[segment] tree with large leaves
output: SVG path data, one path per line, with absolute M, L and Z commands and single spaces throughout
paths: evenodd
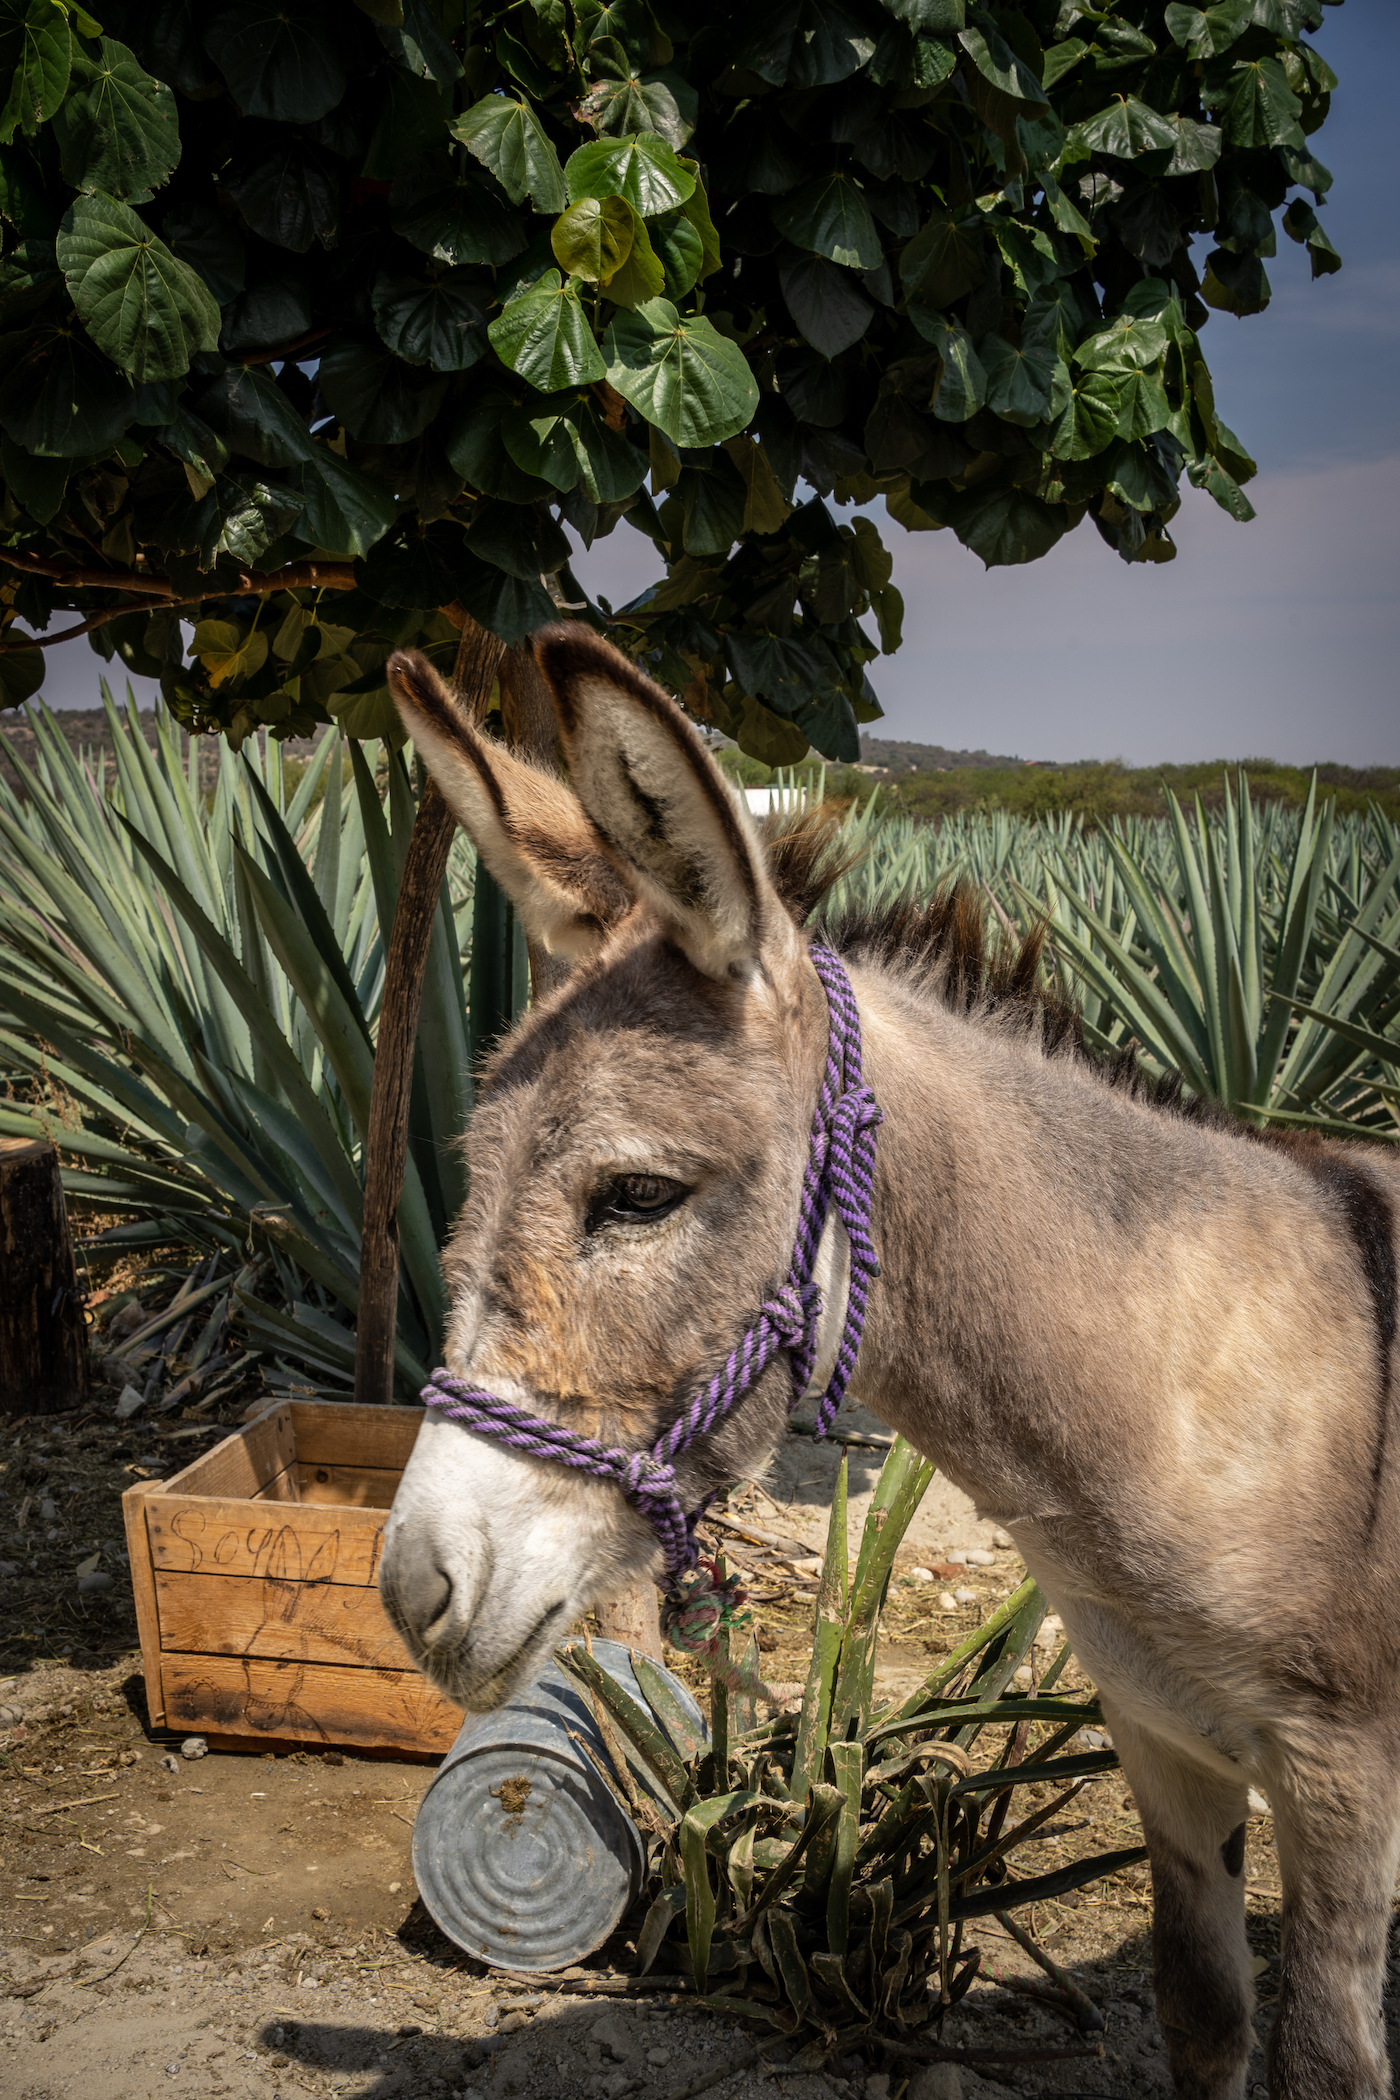
M 300 734 L 332 716 L 354 735 L 393 728 L 383 665 L 408 640 L 447 662 L 466 627 L 515 643 L 562 605 L 608 631 L 708 722 L 766 761 L 858 756 L 857 726 L 880 712 L 866 666 L 900 644 L 900 601 L 869 507 L 906 529 L 948 529 L 990 565 L 1033 561 L 1086 518 L 1126 561 L 1167 561 L 1182 474 L 1244 520 L 1252 461 L 1218 414 L 1200 336 L 1210 311 L 1262 311 L 1279 222 L 1321 275 L 1339 266 L 1317 214 L 1331 178 L 1311 150 L 1335 80 L 1312 41 L 1320 0 L 1103 0 L 798 0 L 677 7 L 668 0 L 357 0 L 112 0 L 99 22 L 70 0 L 0 0 L 0 475 L 0 705 L 38 688 L 46 646 L 84 630 L 102 655 L 155 678 L 188 726 Z M 658 584 L 628 607 L 592 602 L 569 567 L 569 529 L 587 546 L 624 523 L 654 544 Z
M 331 718 L 353 737 L 397 732 L 384 674 L 390 651 L 411 641 L 451 669 L 479 706 L 495 685 L 550 735 L 521 642 L 561 606 L 604 629 L 707 722 L 765 761 L 859 757 L 858 724 L 881 713 L 865 667 L 900 644 L 902 606 L 871 506 L 910 530 L 950 530 L 989 566 L 1034 561 L 1087 518 L 1125 561 L 1167 561 L 1182 474 L 1244 520 L 1252 462 L 1219 416 L 1199 336 L 1211 308 L 1249 315 L 1267 306 L 1276 214 L 1320 274 L 1340 267 L 1316 214 L 1331 179 L 1310 148 L 1336 81 L 1312 43 L 1322 0 L 1102 0 L 758 0 L 480 0 L 112 0 L 99 23 L 74 0 L 0 0 L 0 706 L 38 690 L 46 648 L 74 634 L 160 684 L 176 717 L 194 731 L 302 733 Z M 388 1394 L 399 1261 L 396 1237 L 419 993 L 452 826 L 429 788 L 410 842 L 391 933 L 367 1145 L 357 1391 Z M 588 547 L 624 522 L 655 547 L 657 583 L 626 607 L 591 601 L 571 569 L 569 533 Z M 479 951 L 510 952 L 503 916 Z

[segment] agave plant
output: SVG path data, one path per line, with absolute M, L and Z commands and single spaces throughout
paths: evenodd
M 1382 1030 L 1394 1017 L 1400 974 L 1400 851 L 1381 864 L 1353 824 L 1347 890 L 1335 874 L 1333 805 L 1317 806 L 1315 784 L 1296 820 L 1273 804 L 1256 811 L 1242 773 L 1237 796 L 1212 823 L 1197 798 L 1194 828 L 1168 790 L 1171 855 L 1140 823 L 1133 841 L 1118 822 L 1102 840 L 1107 863 L 1096 886 L 1061 853 L 1046 864 L 1040 893 L 1019 880 L 1015 885 L 1021 906 L 1048 913 L 1053 939 L 1071 957 L 1090 993 L 1089 1036 L 1106 1049 L 1132 1037 L 1159 1067 L 1180 1070 L 1187 1087 L 1259 1120 L 1301 1121 L 1320 1127 L 1363 1125 L 1372 1136 L 1395 1136 L 1393 1119 L 1368 1112 L 1367 1058 L 1385 1058 Z
M 201 783 L 199 740 L 182 740 L 162 711 L 148 748 L 130 694 L 124 718 L 103 690 L 115 749 L 114 770 L 73 752 L 47 710 L 33 711 L 37 756 L 32 768 L 1 738 L 20 787 L 0 787 L 0 1052 L 12 1082 L 0 1129 L 17 1135 L 46 1131 L 60 1143 L 67 1200 L 136 1219 L 117 1243 L 177 1241 L 234 1255 L 252 1239 L 276 1266 L 282 1306 L 243 1288 L 241 1316 L 254 1347 L 334 1383 L 352 1376 L 366 1134 L 385 944 L 415 802 L 405 754 L 326 733 L 293 791 L 277 744 L 216 747 L 212 789 Z M 470 1113 L 476 1048 L 463 979 L 477 885 L 470 846 L 455 846 L 425 984 L 400 1235 L 399 1376 L 416 1388 L 434 1357 L 445 1312 L 438 1251 L 464 1191 L 456 1138 Z M 478 1008 L 499 1027 L 502 988 L 484 987 Z
M 1049 1696 L 1068 1655 L 1063 1649 L 1030 1697 L 1014 1686 L 1046 1611 L 1041 1592 L 1027 1580 L 905 1700 L 880 1707 L 873 1692 L 879 1620 L 896 1554 L 933 1471 L 902 1439 L 895 1440 L 871 1501 L 854 1570 L 848 1569 L 845 1461 L 839 1470 L 814 1621 L 812 1662 L 799 1711 L 756 1723 L 752 1693 L 759 1659 L 755 1643 L 736 1669 L 725 1651 L 715 1657 L 709 1741 L 699 1740 L 662 1674 L 644 1656 L 632 1655 L 643 1707 L 579 1644 L 559 1650 L 559 1661 L 591 1697 L 610 1756 L 602 1775 L 653 1841 L 652 1900 L 638 1942 L 638 1969 L 676 1972 L 702 2005 L 756 2019 L 803 2046 L 788 2069 L 812 2068 L 829 2053 L 874 2038 L 915 2057 L 928 2047 L 924 2031 L 965 1994 L 981 1963 L 965 1932 L 978 1917 L 995 1916 L 1037 1956 L 1049 1979 L 1038 1992 L 1088 2029 L 1103 2020 L 1067 1977 L 1016 1928 L 1015 1910 L 1074 1890 L 1146 1857 L 1141 1847 L 1101 1854 L 1051 1873 L 1019 1878 L 1010 1871 L 1015 1851 L 1089 1782 L 1117 1766 L 1112 1749 L 1075 1750 L 1070 1739 L 1102 1717 L 1092 1701 Z M 1012 1822 L 1014 1792 L 1033 1783 L 1057 1789 L 1051 1802 Z

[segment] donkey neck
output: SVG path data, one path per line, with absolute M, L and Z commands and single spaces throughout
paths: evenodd
M 1148 1452 L 1154 1309 L 1170 1286 L 1170 1245 L 1199 1204 L 1202 1172 L 1230 1166 L 1252 1148 L 1121 1097 L 1080 1061 L 1053 1057 L 994 1017 L 956 1014 L 884 969 L 851 970 L 861 1011 L 867 1074 L 882 1110 L 873 1230 L 884 1279 L 875 1286 L 854 1389 L 862 1400 L 918 1445 L 988 1513 L 1007 1520 L 1035 1509 L 1085 1509 L 1113 1491 L 1100 1446 L 1110 1424 L 1117 1442 L 1112 1470 Z

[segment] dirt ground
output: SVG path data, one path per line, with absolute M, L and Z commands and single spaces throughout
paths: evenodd
M 757 2035 L 628 1976 L 638 1915 L 582 1967 L 534 1986 L 490 1974 L 443 1939 L 416 1898 L 409 1857 L 413 1818 L 434 1766 L 331 1754 L 180 1757 L 178 1744 L 148 1731 L 122 1539 L 119 1493 L 136 1476 L 175 1471 L 218 1429 L 166 1438 L 113 1421 L 109 1395 L 79 1417 L 11 1425 L 0 1465 L 0 2094 L 7 2100 L 130 2100 L 203 2093 L 255 2100 L 296 2091 L 383 2100 L 395 2095 L 675 2100 L 723 2065 L 734 2070 L 705 2089 L 721 2100 L 754 2100 L 776 2089 L 793 2100 L 997 2100 L 1009 2093 L 1134 2099 L 1170 2091 L 1149 1980 L 1147 1872 L 1140 1867 L 1030 1914 L 1031 1930 L 1106 2015 L 1102 2052 L 1036 2062 L 1045 2052 L 1101 2047 L 1000 1981 L 1034 1973 L 1030 1959 L 993 1924 L 972 1929 L 987 1973 L 944 2026 L 941 2043 L 956 2050 L 1017 2052 L 990 2065 L 926 2068 L 873 2050 L 810 2074 L 785 2074 L 782 2044 L 751 2061 Z M 836 1455 L 795 1434 L 763 1478 L 730 1494 L 724 1537 L 733 1559 L 751 1571 L 765 1678 L 794 1702 L 810 1654 L 812 1581 L 799 1549 L 820 1550 Z M 878 1684 L 887 1694 L 912 1687 L 1023 1575 L 1018 1558 L 946 1485 L 937 1482 L 900 1557 L 887 1613 Z M 1017 1858 L 1018 1871 L 1044 1872 L 1082 1855 L 1141 1841 L 1122 1777 L 1108 1774 Z M 1267 1817 L 1251 1822 L 1246 1873 L 1264 2033 L 1277 1972 L 1278 1878 Z M 851 1448 L 853 1540 L 884 1453 Z M 111 1588 L 78 1588 L 77 1569 L 111 1573 Z M 856 1412 L 850 1427 L 878 1441 L 882 1425 Z

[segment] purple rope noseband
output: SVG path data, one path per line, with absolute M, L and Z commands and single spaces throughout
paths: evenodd
M 687 1514 L 679 1495 L 673 1461 L 729 1414 L 783 1349 L 789 1351 L 793 1408 L 807 1391 L 815 1363 L 821 1298 L 813 1273 L 825 1223 L 833 1204 L 850 1240 L 850 1277 L 845 1321 L 831 1378 L 817 1405 L 816 1435 L 826 1436 L 849 1384 L 861 1342 L 870 1281 L 881 1274 L 870 1234 L 876 1135 L 882 1114 L 862 1077 L 861 1032 L 856 1002 L 842 964 L 832 949 L 814 944 L 809 954 L 828 995 L 829 1033 L 825 1070 L 813 1119 L 794 1252 L 785 1283 L 760 1311 L 724 1363 L 649 1451 L 633 1452 L 611 1447 L 551 1420 L 542 1419 L 439 1368 L 421 1393 L 426 1406 L 521 1453 L 551 1460 L 616 1485 L 652 1526 L 664 1551 L 668 1593 L 675 1594 L 681 1577 L 698 1560 L 694 1529 L 705 1505 Z

